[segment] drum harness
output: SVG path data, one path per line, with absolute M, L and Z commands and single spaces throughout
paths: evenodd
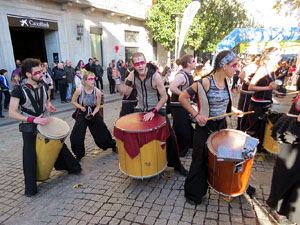
M 29 98 L 32 108 L 33 106 L 33 110 L 26 108 L 22 105 L 21 106 L 21 114 L 26 113 L 33 116 L 40 116 L 44 111 L 43 107 L 44 101 L 44 90 L 48 99 L 48 97 L 47 92 L 46 92 L 44 84 L 40 83 L 36 89 L 32 85 L 28 84 L 23 84 L 21 87 L 24 92 L 26 101 L 27 102 Z M 33 123 L 25 123 L 23 122 L 19 124 L 19 130 L 22 132 L 36 132 L 36 129 L 37 125 Z M 34 92 L 35 98 L 34 100 L 33 94 Z M 39 93 L 39 89 L 40 91 L 40 96 Z

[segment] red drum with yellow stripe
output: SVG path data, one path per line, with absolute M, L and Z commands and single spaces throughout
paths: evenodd
M 132 114 L 126 115 L 118 119 L 114 127 L 114 135 L 117 141 L 119 160 L 119 166 L 121 171 L 127 175 L 136 178 L 148 178 L 156 175 L 163 171 L 166 168 L 167 164 L 166 141 L 169 136 L 169 130 L 165 118 L 157 114 L 155 116 L 151 121 L 143 121 L 143 117 L 146 113 L 134 113 Z

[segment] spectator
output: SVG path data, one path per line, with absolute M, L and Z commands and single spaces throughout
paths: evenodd
M 79 69 L 78 71 L 77 69 L 74 80 L 76 90 L 77 88 L 81 88 L 82 84 L 82 77 Z
M 4 86 L 1 79 L 0 80 L 0 118 L 4 118 L 4 115 L 2 113 L 2 89 L 4 89 Z
M 115 81 L 112 77 L 112 68 L 114 68 L 114 64 L 112 63 L 110 63 L 108 68 L 107 69 L 107 77 L 109 82 L 109 86 L 110 94 L 116 93 L 115 90 Z
M 18 58 L 16 61 L 16 67 L 12 72 L 12 74 L 16 73 L 16 75 L 17 73 L 20 78 L 21 66 L 21 62 Z
M 95 80 L 97 88 L 99 89 L 99 83 L 100 81 L 101 89 L 102 92 L 103 88 L 103 78 L 102 80 L 103 74 L 103 69 L 101 65 L 100 65 L 98 60 L 95 60 L 95 72 L 96 70 L 95 77 L 96 75 L 95 79 L 97 80 Z
M 58 86 L 61 100 L 61 103 L 67 103 L 66 100 L 67 85 L 66 72 L 64 70 L 64 66 L 61 62 L 60 64 L 59 62 L 58 67 L 56 74 L 56 78 L 58 82 Z
M 4 104 L 4 111 L 8 111 L 8 107 L 10 102 L 10 96 L 9 87 L 9 83 L 7 77 L 7 70 L 3 69 L 1 70 L 0 71 L 0 79 L 2 80 L 3 86 L 2 93 L 3 93 L 5 97 Z
M 79 60 L 76 67 L 75 68 L 75 72 L 78 70 L 80 70 L 84 68 L 85 68 L 85 66 L 83 60 Z
M 93 59 L 91 58 L 89 58 L 88 62 L 85 66 L 85 69 L 88 71 L 90 71 L 94 73 L 95 75 L 96 71 L 95 73 L 95 68 L 93 64 Z
M 65 65 L 64 69 L 66 73 L 67 85 L 67 92 L 66 101 L 71 101 L 73 90 L 76 87 L 73 87 L 75 74 L 75 70 L 72 66 L 72 64 L 70 60 L 66 60 L 66 67 Z
M 13 73 L 11 79 L 11 84 L 13 90 L 16 86 L 20 85 L 20 77 L 17 73 Z

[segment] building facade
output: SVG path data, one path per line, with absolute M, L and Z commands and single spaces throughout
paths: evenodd
M 113 59 L 117 61 L 118 59 L 128 60 L 133 52 L 139 51 L 143 52 L 148 60 L 159 60 L 168 57 L 162 46 L 153 42 L 150 32 L 146 29 L 145 22 L 146 11 L 152 4 L 152 0 L 67 0 L 12 0 L 8 1 L 4 0 L 0 0 L 0 28 L 2 32 L 0 39 L 0 68 L 4 68 L 8 70 L 10 74 L 15 67 L 15 60 L 18 59 L 22 60 L 29 57 L 40 58 L 42 62 L 47 61 L 51 67 L 54 61 L 60 61 L 71 60 L 75 68 L 78 61 L 82 59 L 87 64 L 88 58 L 96 57 L 105 69 Z

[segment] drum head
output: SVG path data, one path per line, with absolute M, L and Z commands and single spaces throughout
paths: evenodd
M 38 125 L 37 128 L 40 133 L 45 136 L 51 138 L 62 138 L 68 135 L 70 128 L 68 124 L 64 121 L 63 120 L 56 117 L 50 117 L 50 119 L 48 123 L 44 125 Z
M 148 121 L 143 121 L 143 116 L 147 113 L 131 113 L 133 114 L 126 115 L 120 118 L 116 121 L 115 128 L 129 132 L 137 133 L 138 132 L 146 132 L 158 129 L 163 126 L 166 122 L 165 118 L 163 116 L 156 114 L 154 118 L 152 120 Z
M 242 151 L 248 135 L 241 131 L 230 129 L 225 129 L 213 133 L 210 135 L 207 141 L 207 145 L 209 149 L 212 154 L 217 155 L 218 153 L 218 147 L 221 146 L 231 149 L 231 150 Z

